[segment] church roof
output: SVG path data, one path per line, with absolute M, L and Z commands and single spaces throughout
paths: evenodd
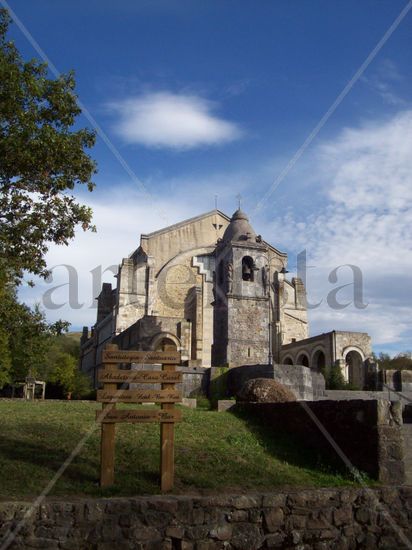
M 225 233 L 229 228 L 233 220 L 236 224 L 231 231 L 233 230 L 233 236 L 239 233 L 244 234 L 250 233 L 253 240 L 255 241 L 256 237 L 256 233 L 250 224 L 247 215 L 242 210 L 238 209 L 231 218 L 219 210 L 215 209 L 199 215 L 182 221 L 150 233 L 141 235 L 141 246 L 133 253 L 130 256 L 137 253 L 140 250 L 144 251 L 147 246 L 142 243 L 160 235 L 169 233 L 171 231 L 183 228 L 191 224 L 212 216 L 218 216 L 223 222 L 230 222 L 229 226 L 226 228 Z M 271 251 L 280 256 L 287 258 L 287 254 L 280 251 L 266 241 L 262 239 L 262 244 L 268 247 Z
M 230 223 L 226 229 L 223 238 L 223 242 L 228 242 L 246 240 L 251 240 L 256 241 L 256 234 L 249 222 L 248 216 L 240 209 L 236 210 L 231 219 Z
M 172 225 L 168 226 L 156 231 L 152 232 L 148 234 L 142 234 L 142 237 L 148 238 L 177 229 L 178 229 L 187 225 L 208 217 L 218 215 L 225 219 L 225 220 L 230 221 L 230 218 L 225 214 L 219 210 L 216 209 L 199 215 L 192 218 L 187 219 Z

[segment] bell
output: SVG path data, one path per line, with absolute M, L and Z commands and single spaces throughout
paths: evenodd
M 250 280 L 252 274 L 252 270 L 250 266 L 246 264 L 243 264 L 243 278 L 246 280 Z

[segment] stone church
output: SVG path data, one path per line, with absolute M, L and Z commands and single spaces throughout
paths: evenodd
M 216 366 L 270 365 L 274 364 L 300 365 L 317 371 L 326 365 L 339 364 L 346 379 L 359 387 L 364 387 L 367 362 L 371 355 L 371 340 L 366 333 L 334 331 L 316 336 L 309 337 L 305 287 L 299 278 L 287 278 L 287 255 L 256 234 L 246 214 L 239 209 L 230 218 L 217 209 L 149 234 L 142 234 L 139 247 L 119 265 L 116 288 L 105 282 L 97 299 L 97 320 L 90 333 L 84 326 L 81 342 L 81 368 L 96 382 L 96 368 L 99 364 L 102 350 L 107 343 L 117 343 L 121 349 L 157 350 L 174 343 L 181 351 L 183 364 L 190 368 L 199 369 Z

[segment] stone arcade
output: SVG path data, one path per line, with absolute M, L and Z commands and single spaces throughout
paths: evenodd
M 213 366 L 273 365 L 271 363 L 307 367 L 316 371 L 326 365 L 339 364 L 346 379 L 361 388 L 365 386 L 368 362 L 371 354 L 371 340 L 366 333 L 336 331 L 309 337 L 305 289 L 301 280 L 295 277 L 290 280 L 286 278 L 287 256 L 255 233 L 246 214 L 239 209 L 230 218 L 218 209 L 146 235 L 141 235 L 140 246 L 128 257 L 122 260 L 117 276 L 117 288 L 105 282 L 97 299 L 97 320 L 89 335 L 88 327 L 83 328 L 81 343 L 81 368 L 97 383 L 96 367 L 100 362 L 103 347 L 108 343 L 117 343 L 121 349 L 160 350 L 171 343 L 181 349 L 183 363 L 194 372 Z

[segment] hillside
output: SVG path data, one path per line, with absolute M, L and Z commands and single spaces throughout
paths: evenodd
M 40 493 L 76 446 L 82 442 L 80 451 L 51 491 L 52 495 L 75 494 L 80 495 L 141 494 L 158 492 L 159 446 L 159 425 L 153 424 L 117 425 L 116 486 L 103 491 L 98 487 L 100 434 L 94 423 L 95 412 L 101 406 L 93 402 L 36 401 L 0 400 L 0 466 L 3 481 L 0 485 L 0 498 L 17 498 L 34 496 Z M 323 464 L 315 452 L 305 448 L 290 435 L 275 434 L 269 429 L 232 414 L 183 408 L 184 421 L 176 426 L 176 493 L 188 493 L 196 491 L 270 489 L 281 486 L 332 486 L 351 484 L 351 480 L 340 473 L 335 474 L 327 464 Z

